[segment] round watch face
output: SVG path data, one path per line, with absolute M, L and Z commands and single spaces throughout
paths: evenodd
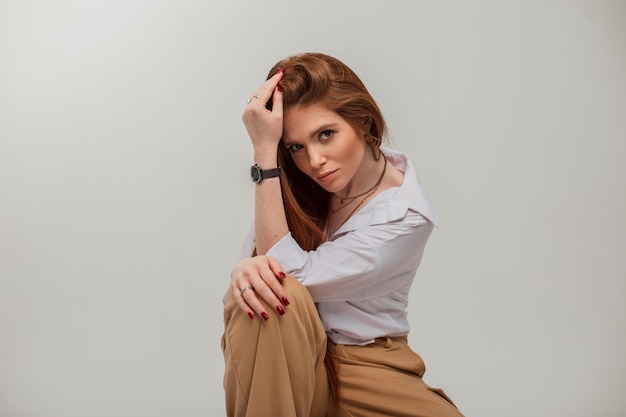
M 256 165 L 251 166 L 251 177 L 253 182 L 255 183 L 259 183 L 261 180 L 261 172 L 259 167 L 255 164 Z

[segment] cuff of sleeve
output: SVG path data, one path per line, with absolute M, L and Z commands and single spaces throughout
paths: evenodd
M 305 251 L 301 249 L 297 242 L 295 241 L 290 232 L 289 232 L 265 254 L 276 259 L 282 267 L 284 272 L 288 274 L 295 274 L 295 271 L 302 269 L 307 260 L 307 255 Z

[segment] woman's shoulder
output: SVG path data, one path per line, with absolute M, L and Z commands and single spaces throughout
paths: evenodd
M 390 192 L 386 193 L 389 205 L 395 207 L 399 213 L 404 213 L 409 209 L 419 213 L 431 222 L 436 225 L 437 223 L 435 212 L 432 204 L 428 196 L 422 187 L 412 164 L 406 153 L 382 145 L 381 150 L 389 162 L 389 166 L 393 167 L 390 171 L 390 181 L 394 182 L 395 186 L 388 186 L 394 189 Z
M 383 180 L 383 187 L 380 188 L 383 190 L 389 188 L 398 187 L 402 185 L 404 178 L 404 172 L 402 171 L 392 164 L 388 164 L 387 174 Z

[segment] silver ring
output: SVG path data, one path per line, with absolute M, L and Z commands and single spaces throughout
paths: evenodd
M 257 98 L 258 100 L 259 96 L 255 95 L 254 95 L 246 101 L 248 102 L 246 103 L 250 103 L 251 102 L 253 98 Z
M 244 293 L 244 292 L 248 290 L 253 290 L 255 289 L 251 286 L 244 286 L 244 287 L 240 289 L 241 293 L 242 297 Z

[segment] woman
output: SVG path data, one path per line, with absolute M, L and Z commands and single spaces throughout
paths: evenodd
M 461 416 L 443 391 L 429 387 L 422 380 L 424 362 L 407 345 L 408 324 L 406 312 L 409 290 L 435 220 L 433 209 L 418 182 L 412 166 L 404 154 L 380 145 L 386 127 L 380 110 L 358 77 L 344 63 L 323 54 L 309 53 L 288 58 L 276 64 L 263 85 L 250 97 L 242 118 L 254 147 L 255 216 L 254 229 L 244 248 L 244 258 L 234 267 L 225 300 L 225 330 L 222 343 L 225 359 L 224 383 L 228 416 Z

